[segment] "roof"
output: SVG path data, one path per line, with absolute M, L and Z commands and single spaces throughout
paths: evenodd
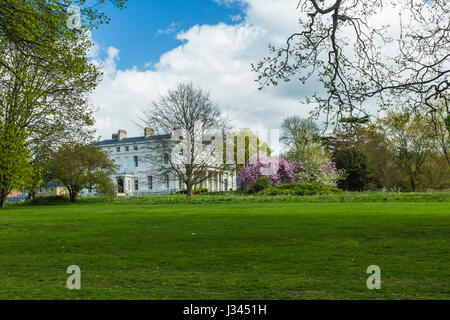
M 59 183 L 51 182 L 47 182 L 49 183 L 46 183 L 40 186 L 42 188 L 60 187 L 66 187 L 63 184 Z
M 146 138 L 145 136 L 139 137 L 125 138 L 119 141 L 118 139 L 114 139 L 99 141 L 98 146 L 116 145 L 119 144 L 137 143 L 141 143 L 164 140 L 171 139 L 171 135 L 155 135 Z

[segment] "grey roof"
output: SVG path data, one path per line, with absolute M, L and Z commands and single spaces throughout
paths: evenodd
M 63 184 L 54 182 L 48 182 L 46 183 L 41 185 L 40 187 L 43 188 L 60 187 L 66 187 Z
M 170 139 L 171 139 L 171 135 L 154 135 L 156 136 L 151 136 L 146 138 L 145 136 L 139 137 L 125 138 L 121 140 L 115 139 L 105 140 L 98 142 L 98 146 L 103 146 L 112 145 L 123 144 L 148 142 L 165 140 Z

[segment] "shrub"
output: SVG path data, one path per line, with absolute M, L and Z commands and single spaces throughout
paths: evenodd
M 247 193 L 251 194 L 260 192 L 261 191 L 271 187 L 272 185 L 272 181 L 267 177 L 262 177 L 264 178 L 259 178 L 255 180 L 255 182 L 251 185 L 247 191 Z
M 270 196 L 287 195 L 303 196 L 312 195 L 321 195 L 337 193 L 341 193 L 344 192 L 340 189 L 324 185 L 317 184 L 297 183 L 295 184 L 290 184 L 271 187 L 261 191 L 257 194 L 262 195 Z
M 270 180 L 272 185 L 279 185 L 289 183 L 293 183 L 295 180 L 295 174 L 298 167 L 282 158 L 271 158 L 266 155 L 258 153 L 250 158 L 249 162 L 238 174 L 241 179 L 241 190 L 247 190 L 254 184 L 257 179 L 266 177 Z
M 199 194 L 203 194 L 208 193 L 208 189 L 206 188 L 200 188 L 198 189 L 194 189 L 193 192 L 194 195 Z M 184 189 L 179 191 L 178 190 L 177 194 L 187 194 L 187 189 Z
M 28 202 L 27 203 L 31 205 L 48 205 L 66 203 L 70 202 L 70 201 L 69 197 L 60 195 L 59 196 L 39 197 L 33 199 Z
M 339 187 L 345 190 L 354 191 L 363 191 L 368 189 L 373 180 L 373 175 L 369 167 L 368 158 L 365 152 L 353 146 L 351 146 L 337 150 L 334 154 L 334 158 L 337 168 L 345 170 L 346 174 L 345 179 L 339 182 Z

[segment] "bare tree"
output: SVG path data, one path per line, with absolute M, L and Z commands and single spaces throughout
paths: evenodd
M 161 96 L 159 100 L 152 103 L 150 107 L 145 111 L 142 119 L 146 126 L 153 128 L 157 134 L 165 136 L 165 139 L 158 139 L 151 144 L 148 159 L 156 170 L 156 178 L 161 181 L 167 181 L 168 177 L 176 177 L 186 185 L 188 199 L 193 196 L 193 187 L 211 178 L 213 173 L 222 173 L 228 168 L 224 160 L 224 133 L 227 121 L 222 117 L 221 113 L 211 100 L 208 94 L 201 89 L 194 87 L 192 83 L 183 83 L 178 85 L 176 89 L 170 90 L 167 95 Z
M 277 85 L 279 81 L 290 81 L 294 76 L 304 83 L 311 78 L 319 79 L 324 88 L 325 93 L 317 93 L 306 99 L 308 103 L 314 101 L 319 106 L 315 109 L 314 116 L 326 113 L 326 122 L 336 124 L 343 117 L 363 116 L 368 114 L 367 104 L 379 105 L 382 109 L 389 110 L 395 105 L 408 105 L 410 112 L 421 106 L 426 105 L 430 114 L 436 113 L 432 102 L 441 98 L 448 113 L 450 62 L 450 0 L 371 0 L 299 0 L 298 7 L 303 15 L 299 20 L 299 30 L 288 37 L 285 45 L 281 47 L 269 46 L 271 54 L 253 67 L 258 74 L 258 80 L 262 88 L 267 85 Z M 380 16 L 394 12 L 388 10 L 395 10 L 400 14 L 386 25 L 380 25 Z
M 282 135 L 280 139 L 286 146 L 292 149 L 296 143 L 299 139 L 300 135 L 304 135 L 308 136 L 312 138 L 316 138 L 319 136 L 320 132 L 318 125 L 314 121 L 310 119 L 305 119 L 299 116 L 294 115 L 287 118 L 283 120 L 282 127 Z

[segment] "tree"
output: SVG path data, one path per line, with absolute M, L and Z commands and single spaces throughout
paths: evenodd
M 307 98 L 307 102 L 315 101 L 317 105 L 314 115 L 327 114 L 326 123 L 337 122 L 342 118 L 368 114 L 367 104 L 375 104 L 386 110 L 392 109 L 393 104 L 408 106 L 410 111 L 425 105 L 431 110 L 435 100 L 442 99 L 448 113 L 449 109 L 448 96 L 450 71 L 448 62 L 450 55 L 450 49 L 448 39 L 450 31 L 450 2 L 446 0 L 400 0 L 396 1 L 382 0 L 367 1 L 363 0 L 300 0 L 298 4 L 300 11 L 299 30 L 288 37 L 285 46 L 270 45 L 270 55 L 252 67 L 258 75 L 257 80 L 262 86 L 277 85 L 279 81 L 289 81 L 293 78 L 298 78 L 303 84 L 310 79 L 320 81 L 325 89 Z M 382 25 L 379 18 L 394 12 L 399 15 L 390 21 L 390 25 Z
M 153 128 L 156 133 L 167 137 L 151 143 L 148 159 L 155 169 L 156 178 L 163 181 L 171 176 L 176 177 L 186 185 L 188 199 L 193 197 L 192 190 L 194 186 L 212 178 L 213 172 L 224 172 L 227 167 L 224 160 L 223 148 L 225 141 L 224 133 L 226 126 L 226 121 L 219 110 L 214 104 L 207 93 L 200 88 L 196 88 L 192 83 L 180 83 L 176 89 L 170 90 L 165 96 L 161 96 L 159 100 L 153 102 L 149 108 L 145 111 L 142 119 L 147 126 Z
M 63 143 L 78 137 L 82 140 L 89 138 L 92 132 L 90 128 L 93 124 L 92 110 L 88 103 L 87 94 L 94 89 L 100 79 L 101 73 L 99 69 L 89 58 L 89 50 L 93 44 L 87 33 L 95 25 L 104 21 L 105 17 L 97 11 L 96 6 L 90 7 L 82 0 L 69 1 L 63 0 L 3 0 L 0 9 L 0 122 L 3 133 L 3 139 L 0 148 L 0 161 L 7 166 L 0 177 L 1 195 L 5 192 L 13 179 L 18 182 L 30 176 L 22 176 L 24 168 L 32 168 L 36 173 L 39 169 L 36 164 L 50 152 L 54 151 Z M 70 16 L 68 9 L 69 4 L 82 6 L 82 11 L 85 17 L 85 24 L 78 29 L 72 29 L 67 22 Z M 125 1 L 111 0 L 122 7 Z M 11 145 L 17 145 L 18 149 L 12 150 Z
M 298 168 L 296 176 L 297 181 L 303 183 L 317 183 L 334 187 L 337 186 L 337 182 L 344 177 L 344 172 L 337 169 L 331 160 L 329 154 L 323 145 L 321 137 L 317 133 L 317 131 L 313 125 L 312 130 L 305 127 L 297 131 L 295 140 L 289 143 L 290 147 L 284 156 L 289 161 L 292 163 L 296 163 Z M 289 139 L 293 138 L 292 134 Z
M 64 144 L 45 161 L 43 165 L 43 176 L 46 182 L 52 181 L 61 183 L 68 189 L 71 202 L 75 202 L 83 188 L 95 189 L 98 194 L 103 194 L 112 197 L 115 193 L 115 187 L 110 177 L 116 171 L 117 167 L 113 160 L 110 160 L 108 155 L 98 147 L 93 145 L 85 145 L 76 143 L 74 144 Z
M 409 184 L 410 190 L 415 191 L 419 182 L 420 175 L 423 174 L 423 169 L 428 156 L 432 153 L 435 147 L 435 143 L 432 132 L 432 123 L 428 123 L 426 118 L 417 112 L 412 114 L 402 111 L 396 112 L 390 111 L 386 117 L 380 120 L 380 125 L 379 130 L 385 133 L 390 149 L 394 152 L 398 166 L 405 176 Z
M 298 166 L 289 162 L 282 158 L 273 158 L 263 154 L 259 153 L 252 156 L 249 162 L 244 168 L 240 170 L 238 174 L 241 178 L 241 189 L 245 190 L 249 190 L 257 180 L 258 181 L 264 182 L 266 177 L 274 186 L 292 183 L 296 181 L 296 173 L 298 169 Z
M 124 8 L 127 0 L 112 0 L 106 1 L 102 0 L 94 3 L 82 0 L 3 0 L 0 9 L 0 38 L 3 44 L 5 43 L 19 51 L 26 52 L 29 57 L 36 61 L 44 61 L 62 53 L 54 46 L 55 42 L 62 38 L 74 37 L 76 33 L 68 27 L 70 21 L 73 25 L 74 19 L 79 19 L 81 26 L 75 26 L 79 29 L 86 29 L 91 30 L 103 23 L 109 23 L 109 19 L 104 13 L 100 11 L 101 5 L 108 2 L 121 9 Z M 0 66 L 14 73 L 14 69 L 8 64 L 7 56 L 0 54 Z M 74 13 L 77 14 L 75 8 L 79 9 L 79 17 L 73 17 Z
M 284 119 L 281 127 L 282 133 L 280 140 L 286 146 L 291 149 L 295 149 L 297 140 L 299 141 L 300 136 L 307 136 L 311 139 L 319 138 L 319 128 L 313 120 L 309 119 L 305 119 L 295 115 Z
M 32 165 L 30 164 L 31 160 L 29 152 L 24 143 L 24 140 L 20 132 L 10 124 L 6 124 L 0 123 L 0 149 L 1 153 L 0 160 L 0 209 L 3 209 L 9 193 L 15 188 L 19 188 L 25 184 L 27 177 L 32 177 L 34 174 Z
M 345 190 L 354 191 L 364 191 L 369 187 L 372 181 L 372 173 L 369 168 L 367 155 L 361 150 L 354 146 L 350 146 L 345 148 L 337 150 L 332 157 L 338 169 L 346 170 L 346 178 L 339 182 L 339 187 Z

